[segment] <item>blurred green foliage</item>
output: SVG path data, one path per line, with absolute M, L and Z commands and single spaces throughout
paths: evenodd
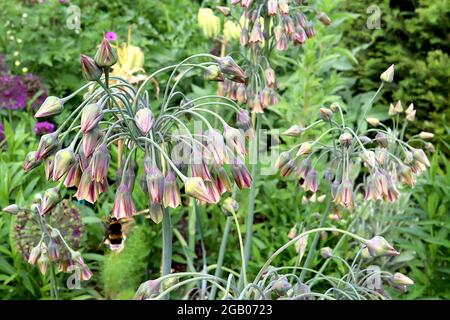
M 417 128 L 435 133 L 435 142 L 449 150 L 449 138 L 448 124 L 450 117 L 449 103 L 450 67 L 449 57 L 450 45 L 449 36 L 450 30 L 450 1 L 418 0 L 410 0 L 400 1 L 386 0 L 375 2 L 368 0 L 354 2 L 344 1 L 340 10 L 351 12 L 358 15 L 356 19 L 347 22 L 344 31 L 343 41 L 345 46 L 353 49 L 360 63 L 348 74 L 357 79 L 352 91 L 356 93 L 365 92 L 377 87 L 379 76 L 389 65 L 395 64 L 395 83 L 385 88 L 386 105 L 400 99 L 406 105 L 413 102 L 417 109 L 417 117 L 421 122 L 416 124 Z M 380 28 L 369 29 L 366 25 L 379 17 Z

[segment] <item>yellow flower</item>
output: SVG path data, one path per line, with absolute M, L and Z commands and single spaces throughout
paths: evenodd
M 139 47 L 131 45 L 131 29 L 129 29 L 128 35 L 128 39 L 127 43 L 122 43 L 122 45 L 116 47 L 118 55 L 118 62 L 113 67 L 112 76 L 119 77 L 123 78 L 131 83 L 136 83 L 145 80 L 146 78 L 145 72 L 143 68 L 144 62 L 144 53 Z
M 200 8 L 198 12 L 198 23 L 203 32 L 206 37 L 213 37 L 219 35 L 221 30 L 221 22 L 219 17 L 215 15 L 211 8 Z
M 227 21 L 226 21 L 224 26 L 224 30 L 223 34 L 226 41 L 239 40 L 240 36 L 241 29 L 239 25 L 229 20 Z

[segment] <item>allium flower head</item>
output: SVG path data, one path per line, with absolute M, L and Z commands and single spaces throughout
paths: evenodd
M 30 100 L 35 99 L 31 106 L 33 109 L 39 106 L 44 102 L 47 97 L 47 90 L 41 78 L 32 74 L 28 74 L 24 76 L 23 75 L 22 80 L 26 88 L 27 101 L 32 101 Z
M 11 75 L 0 75 L 0 109 L 6 109 L 15 110 L 24 109 L 26 106 L 26 88 L 22 80 L 19 76 L 9 76 Z
M 55 125 L 52 123 L 48 121 L 42 121 L 36 123 L 34 129 L 33 129 L 36 134 L 39 135 L 43 135 L 51 133 L 55 131 Z

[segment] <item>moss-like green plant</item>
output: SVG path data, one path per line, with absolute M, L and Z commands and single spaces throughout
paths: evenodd
M 150 245 L 149 228 L 144 225 L 134 227 L 126 240 L 124 249 L 120 252 L 111 252 L 106 258 L 101 268 L 101 280 L 103 283 L 106 296 L 111 299 L 131 299 L 136 289 L 142 281 L 145 274 L 148 258 L 150 251 Z

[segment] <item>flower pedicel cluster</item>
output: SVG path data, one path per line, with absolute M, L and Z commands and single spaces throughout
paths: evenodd
M 182 63 L 160 69 L 148 77 L 138 89 L 122 78 L 110 76 L 111 67 L 117 62 L 117 51 L 104 38 L 94 58 L 81 55 L 81 65 L 84 76 L 90 82 L 74 93 L 62 99 L 52 96 L 47 99 L 35 115 L 36 119 L 60 114 L 69 100 L 85 88 L 92 87 L 81 105 L 72 112 L 55 132 L 42 136 L 37 150 L 27 155 L 23 167 L 27 172 L 43 162 L 48 180 L 59 181 L 58 186 L 45 191 L 39 210 L 43 216 L 51 211 L 61 200 L 60 187 L 77 187 L 75 198 L 95 203 L 101 194 L 109 189 L 108 172 L 111 159 L 110 149 L 113 144 L 118 143 L 118 166 L 117 179 L 118 185 L 112 214 L 117 218 L 131 217 L 137 213 L 132 196 L 138 167 L 137 152 L 143 152 L 143 175 L 140 180 L 143 191 L 149 194 L 149 216 L 156 222 L 161 222 L 166 207 L 176 208 L 180 203 L 180 188 L 177 181 L 177 177 L 183 182 L 186 193 L 204 203 L 217 203 L 224 192 L 231 190 L 232 184 L 224 165 L 230 162 L 232 175 L 239 188 L 249 187 L 251 178 L 243 160 L 246 154 L 245 136 L 242 131 L 229 125 L 220 115 L 207 108 L 215 104 L 237 113 L 237 126 L 247 129 L 250 125 L 249 113 L 229 99 L 213 95 L 189 100 L 177 88 L 178 83 L 187 73 L 199 68 L 207 73 L 214 69 L 217 77 L 234 81 L 245 82 L 245 74 L 229 56 L 222 59 L 211 55 L 198 55 L 185 59 Z M 152 78 L 167 70 L 172 70 L 159 110 L 152 109 L 150 103 L 150 92 L 143 90 Z M 197 132 L 189 127 L 189 122 L 184 119 L 197 119 L 208 129 Z M 213 127 L 208 117 L 218 119 L 224 131 Z M 208 62 L 192 63 L 194 58 L 209 58 Z
M 277 84 L 275 72 L 270 65 L 269 60 L 270 53 L 274 50 L 283 51 L 288 49 L 288 44 L 301 45 L 316 35 L 316 30 L 313 22 L 308 19 L 307 15 L 311 12 L 315 13 L 317 19 L 327 26 L 332 22 L 325 13 L 318 11 L 311 6 L 304 5 L 302 0 L 293 1 L 285 0 L 232 0 L 231 4 L 236 7 L 240 4 L 242 8 L 242 15 L 239 21 L 240 29 L 240 45 L 246 49 L 246 63 L 242 65 L 248 74 L 248 81 L 244 83 L 238 83 L 225 80 L 219 87 L 219 94 L 227 96 L 240 103 L 246 103 L 254 113 L 263 113 L 265 108 L 278 103 L 277 90 Z M 224 10 L 222 6 L 217 9 L 228 16 L 231 10 Z
M 430 145 L 423 140 L 432 138 L 432 134 L 423 132 L 408 141 L 404 141 L 405 130 L 408 123 L 415 120 L 415 110 L 412 103 L 405 111 L 400 101 L 395 105 L 390 105 L 389 112 L 393 125 L 391 129 L 375 118 L 367 118 L 368 123 L 375 127 L 369 129 L 362 135 L 360 126 L 355 130 L 347 125 L 341 107 L 337 104 L 332 104 L 330 108 L 320 108 L 320 119 L 304 129 L 296 124 L 284 133 L 289 136 L 298 136 L 311 128 L 322 124 L 329 126 L 316 140 L 303 142 L 280 154 L 275 165 L 283 177 L 295 173 L 305 191 L 317 192 L 319 183 L 319 175 L 316 170 L 317 164 L 321 159 L 329 162 L 328 167 L 322 177 L 331 183 L 331 189 L 334 203 L 339 206 L 351 209 L 355 207 L 354 185 L 350 176 L 358 161 L 362 161 L 369 175 L 365 176 L 365 200 L 382 200 L 393 202 L 397 200 L 399 193 L 399 186 L 403 184 L 412 187 L 415 183 L 415 176 L 426 170 L 431 165 L 423 149 L 413 145 L 417 142 L 425 144 L 429 149 Z M 389 82 L 393 80 L 394 67 L 392 65 L 382 76 L 383 83 L 380 87 L 379 92 L 384 82 Z M 404 119 L 402 129 L 400 125 L 400 115 L 404 115 Z M 331 142 L 327 144 L 322 141 L 327 136 Z M 339 120 L 334 120 L 336 113 Z M 313 156 L 317 156 L 314 163 Z
M 92 274 L 78 251 L 80 244 L 83 227 L 79 211 L 70 201 L 64 200 L 57 205 L 50 214 L 43 216 L 39 212 L 43 198 L 43 194 L 37 194 L 30 208 L 21 208 L 16 205 L 11 205 L 3 209 L 4 211 L 15 215 L 14 228 L 14 235 L 19 251 L 28 262 L 33 265 L 37 265 L 42 274 L 48 273 L 49 268 L 52 268 L 51 264 L 55 264 L 59 272 L 71 273 L 75 271 L 75 276 L 80 280 L 89 280 Z

